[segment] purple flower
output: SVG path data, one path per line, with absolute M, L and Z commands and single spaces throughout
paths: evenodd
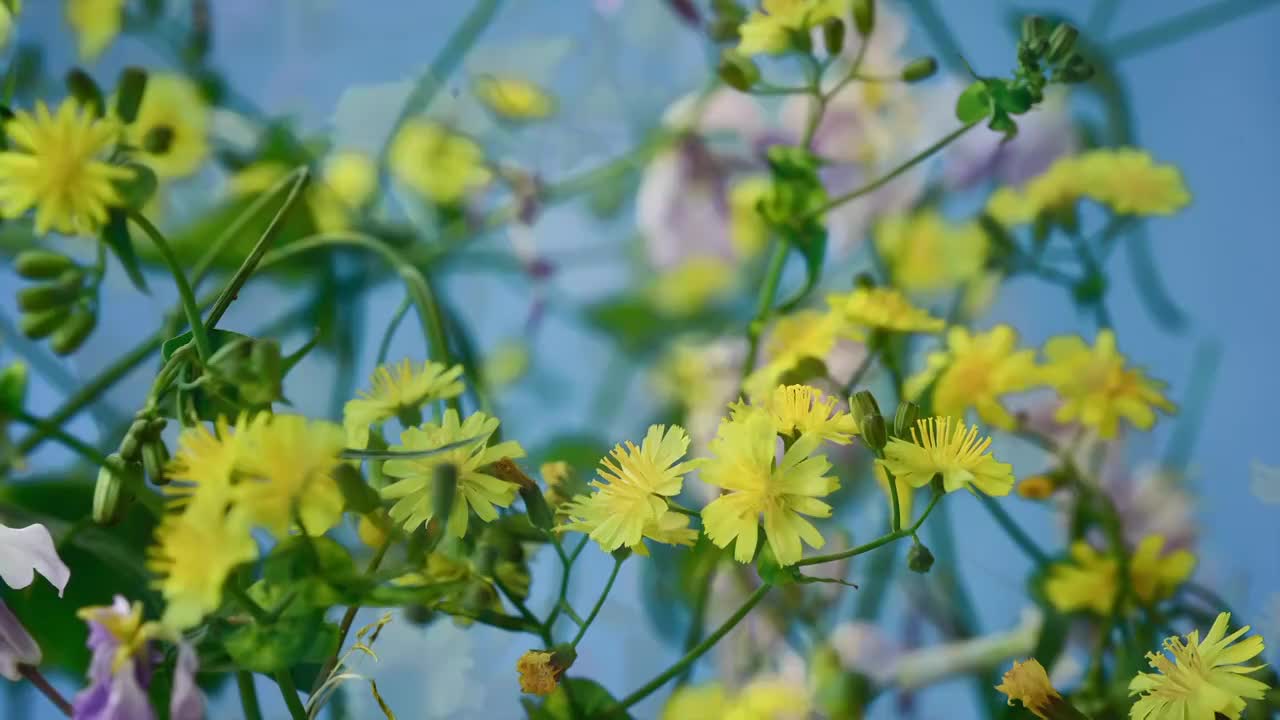
M 38 666 L 43 658 L 40 648 L 15 615 L 0 600 L 0 675 L 12 681 L 18 681 L 21 677 L 18 665 Z
M 201 720 L 204 716 L 204 697 L 195 681 L 195 674 L 198 668 L 198 658 L 192 646 L 187 643 L 179 643 L 178 655 L 170 703 L 170 720 Z

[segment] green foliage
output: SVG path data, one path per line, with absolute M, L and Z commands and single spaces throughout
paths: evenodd
M 526 697 L 521 701 L 527 714 L 528 720 L 573 720 L 586 717 L 604 717 L 604 712 L 618 703 L 609 692 L 595 680 L 567 677 L 562 679 L 556 690 L 540 703 Z M 625 720 L 633 716 L 623 711 L 608 714 L 608 717 Z

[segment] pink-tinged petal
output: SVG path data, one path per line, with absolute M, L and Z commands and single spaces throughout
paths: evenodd
M 202 720 L 205 715 L 205 699 L 196 682 L 195 675 L 198 668 L 198 658 L 193 646 L 184 642 L 179 645 L 170 705 L 170 720 Z

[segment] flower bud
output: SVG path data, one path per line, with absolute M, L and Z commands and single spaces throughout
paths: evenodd
M 863 441 L 867 446 L 878 453 L 886 446 L 888 438 L 886 424 L 882 415 L 876 414 L 861 417 L 859 427 Z
M 165 470 L 169 455 L 166 447 L 161 440 L 155 438 L 141 445 L 142 465 L 145 476 L 153 483 L 157 485 L 164 485 L 170 482 Z
M 69 310 L 66 305 L 32 313 L 23 313 L 20 317 L 20 329 L 24 336 L 34 340 L 41 339 L 51 334 L 65 321 L 69 314 Z
M 1077 29 L 1068 23 L 1060 23 L 1054 29 L 1049 38 L 1048 60 L 1055 63 L 1065 59 L 1072 51 L 1079 34 Z
M 849 403 L 855 417 L 860 418 L 867 416 L 880 414 L 880 409 L 873 394 L 868 391 L 865 390 L 854 393 L 851 397 Z
M 929 572 L 935 560 L 934 556 L 928 548 L 917 540 L 912 545 L 907 555 L 907 568 L 913 572 L 924 574 Z
M 719 76 L 726 84 L 735 89 L 745 92 L 749 91 L 760 78 L 759 69 L 751 59 L 731 49 L 726 49 L 721 55 L 718 71 Z
M 1030 15 L 1023 18 L 1021 25 L 1021 36 L 1023 40 L 1030 42 L 1046 38 L 1050 32 L 1049 22 L 1044 18 L 1036 15 Z
M 864 37 L 869 36 L 874 28 L 875 22 L 875 9 L 874 0 L 855 0 L 853 4 L 853 10 L 854 24 L 860 35 Z
M 56 277 L 65 271 L 74 267 L 73 261 L 64 255 L 44 250 L 24 250 L 18 254 L 14 260 L 15 271 L 21 276 L 28 279 L 47 279 Z
M 35 312 L 65 306 L 75 300 L 80 288 L 69 288 L 60 283 L 35 285 L 23 288 L 17 294 L 19 308 L 25 312 Z
M 843 50 L 845 38 L 845 26 L 843 22 L 840 18 L 831 18 L 824 22 L 822 27 L 824 46 L 829 55 L 837 55 Z
M 50 343 L 51 348 L 59 355 L 66 355 L 70 354 L 79 348 L 96 326 L 96 315 L 86 307 L 82 305 L 78 305 L 72 309 L 68 318 L 53 334 Z
M 930 56 L 917 58 L 906 65 L 901 72 L 901 77 L 904 82 L 912 83 L 921 81 L 933 76 L 938 71 L 938 64 L 936 59 Z
M 106 458 L 107 464 L 99 470 L 94 490 L 92 509 L 92 518 L 98 525 L 113 525 L 121 520 L 132 496 L 125 486 L 125 474 L 128 470 L 126 464 L 119 454 L 113 454 Z
M 909 440 L 912 436 L 912 430 L 915 426 L 919 415 L 919 406 L 913 402 L 907 401 L 901 401 L 895 415 L 893 432 L 894 436 Z

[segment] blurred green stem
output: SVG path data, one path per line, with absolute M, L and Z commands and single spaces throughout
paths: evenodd
M 252 673 L 242 670 L 236 672 L 236 680 L 243 712 L 246 720 L 262 720 L 262 715 Z
M 170 271 L 179 294 L 183 310 L 186 315 L 196 349 L 202 361 L 207 361 L 212 354 L 213 350 L 192 289 L 177 257 L 161 232 L 140 212 L 130 211 L 130 219 L 148 235 L 164 260 Z
M 761 337 L 772 312 L 789 249 L 788 243 L 780 239 L 775 239 L 773 249 L 758 298 L 755 315 L 747 326 L 747 353 L 744 359 L 740 379 L 740 386 L 744 383 L 755 367 Z
M 1163 47 L 1214 28 L 1276 4 L 1276 0 L 1221 0 L 1214 3 L 1182 13 L 1148 27 L 1122 35 L 1109 42 L 1112 56 L 1118 60 L 1135 56 L 1157 48 Z
M 578 645 L 597 616 L 606 600 L 613 586 L 617 576 L 626 556 L 614 556 L 614 565 L 606 583 L 597 601 L 576 634 L 571 643 L 574 647 Z

